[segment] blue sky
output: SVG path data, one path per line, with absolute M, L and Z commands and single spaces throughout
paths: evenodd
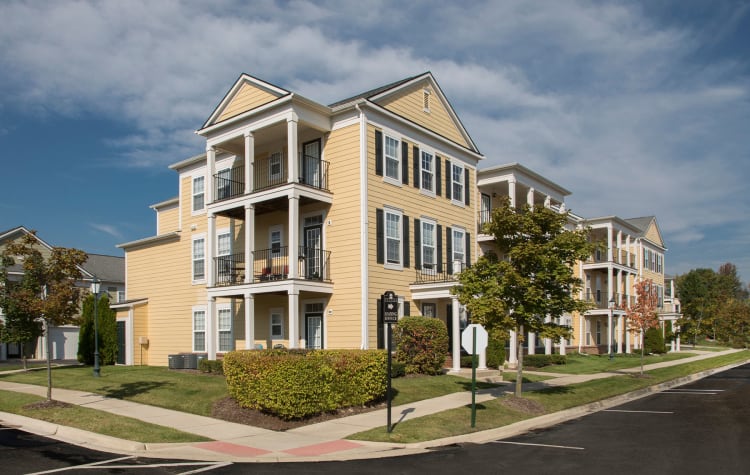
M 750 280 L 750 202 L 746 193 L 750 171 L 750 2 L 735 0 L 661 0 L 607 2 L 558 0 L 462 2 L 394 1 L 126 1 L 0 2 L 0 153 L 3 194 L 0 198 L 0 229 L 22 225 L 38 230 L 41 238 L 54 245 L 82 248 L 86 252 L 121 255 L 115 244 L 154 235 L 155 215 L 148 206 L 177 195 L 176 175 L 166 166 L 205 150 L 195 133 L 242 71 L 325 104 L 426 70 L 431 70 L 485 157 L 482 167 L 517 161 L 574 192 L 566 201 L 575 214 L 587 217 L 615 215 L 625 218 L 656 215 L 668 248 L 666 268 L 672 275 L 733 261 L 745 281 Z

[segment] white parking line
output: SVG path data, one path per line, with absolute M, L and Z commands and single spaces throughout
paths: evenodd
M 123 457 L 94 463 L 79 465 L 41 472 L 37 472 L 29 475 L 37 475 L 63 472 L 71 470 L 88 469 L 101 469 L 99 468 L 132 470 L 139 469 L 171 467 L 183 467 L 198 466 L 201 468 L 185 472 L 181 472 L 181 475 L 185 475 L 204 472 L 210 470 L 223 467 L 232 464 L 232 462 L 185 462 L 165 463 L 134 465 L 107 465 L 112 462 L 130 459 L 135 457 Z M 107 466 L 102 468 L 101 465 Z
M 557 448 L 575 450 L 586 450 L 582 447 L 564 446 L 554 445 L 540 444 L 526 443 L 507 441 L 494 441 L 491 443 L 506 444 L 513 445 L 534 446 L 538 447 Z
M 38 475 L 51 473 L 55 473 L 82 468 L 93 468 L 99 465 L 106 464 L 112 462 L 130 459 L 135 458 L 132 456 L 123 457 L 96 462 L 74 466 L 56 469 L 28 474 L 29 475 Z
M 604 412 L 611 412 L 634 413 L 638 413 L 659 414 L 674 414 L 674 412 L 668 411 L 659 411 L 637 410 L 622 410 L 612 409 L 609 409 L 601 411 Z

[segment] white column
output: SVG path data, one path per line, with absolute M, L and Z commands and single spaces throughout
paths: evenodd
M 451 321 L 453 338 L 452 345 L 452 372 L 460 372 L 460 355 L 461 344 L 460 321 L 460 304 L 457 298 L 452 296 L 451 311 L 452 309 Z
M 549 355 L 552 354 L 552 339 L 550 338 L 544 338 L 545 351 L 545 355 Z M 551 317 L 546 315 L 545 320 L 546 324 L 551 322 Z
M 607 225 L 607 257 L 609 262 L 613 262 L 613 230 L 611 225 Z
M 674 353 L 676 346 L 676 338 L 673 337 L 672 341 L 670 343 L 670 351 Z M 674 326 L 675 321 L 671 319 L 670 323 L 670 327 L 673 335 L 675 334 L 675 324 Z
M 610 353 L 612 352 L 613 341 L 612 340 L 613 316 L 612 311 L 611 309 L 608 313 L 607 339 L 607 352 Z
M 615 299 L 616 301 L 616 305 L 620 307 L 623 303 L 623 298 L 622 275 L 622 271 L 618 269 L 617 274 L 616 288 L 617 290 Z
M 289 202 L 289 220 L 288 224 L 289 232 L 288 246 L 289 250 L 289 260 L 288 264 L 289 278 L 293 279 L 298 277 L 298 263 L 300 236 L 299 221 L 299 197 L 295 196 L 290 196 L 288 200 Z
M 486 347 L 479 353 L 478 358 L 478 364 L 477 369 L 484 370 L 488 369 L 487 368 L 486 357 Z
M 246 131 L 244 135 L 245 143 L 244 166 L 244 177 L 245 183 L 244 192 L 246 195 L 251 193 L 254 186 L 253 182 L 254 148 L 254 136 L 250 131 Z
M 631 254 L 632 254 L 630 246 L 630 235 L 628 234 L 625 239 L 626 257 L 626 265 L 630 266 L 634 265 L 631 258 Z
M 515 179 L 510 179 L 508 182 L 510 205 L 511 209 L 516 207 L 516 183 Z
M 622 231 L 618 230 L 616 237 L 617 256 L 616 261 L 620 264 L 624 264 L 622 261 Z
M 551 208 L 551 198 L 548 194 L 546 197 L 545 195 L 544 206 L 546 208 Z
M 206 149 L 207 169 L 204 184 L 204 189 L 205 203 L 208 204 L 212 203 L 214 199 L 214 193 L 213 178 L 216 172 L 215 170 L 216 164 L 216 149 L 212 146 L 208 146 Z
M 676 351 L 681 351 L 681 344 L 680 333 L 677 333 L 676 340 Z
M 565 339 L 561 338 L 559 344 L 559 354 L 562 355 L 566 355 L 566 344 Z
M 287 159 L 288 163 L 288 183 L 297 183 L 299 176 L 298 166 L 299 162 L 298 157 L 298 119 L 295 113 L 287 120 L 287 141 L 288 155 Z
M 299 295 L 298 291 L 290 291 L 288 295 L 288 315 L 289 337 L 289 348 L 297 348 L 299 339 Z
M 619 354 L 623 353 L 622 352 L 622 346 L 623 324 L 623 315 L 618 315 L 617 320 L 617 343 L 616 352 Z
M 531 207 L 533 208 L 534 204 L 534 188 L 532 187 L 530 187 L 528 192 L 527 193 L 527 204 Z
M 579 329 L 578 348 L 578 352 L 581 353 L 582 351 L 582 347 L 584 343 L 585 333 L 585 317 L 582 312 L 580 315 L 579 313 Z
M 216 311 L 215 298 L 210 296 L 207 301 L 206 322 L 205 320 L 206 330 L 206 344 L 207 356 L 209 360 L 216 360 L 216 347 L 215 343 L 216 339 L 216 323 L 215 313 Z
M 207 275 L 207 279 L 208 287 L 214 287 L 215 285 L 214 259 L 215 251 L 216 223 L 216 216 L 210 212 L 208 215 L 208 229 L 206 237 L 205 262 L 205 267 Z
M 245 349 L 254 349 L 254 341 L 255 337 L 254 326 L 254 298 L 252 294 L 246 293 L 244 296 L 244 307 L 245 337 Z
M 254 216 L 254 207 L 251 205 L 245 205 L 245 218 L 244 241 L 245 265 L 245 272 L 244 283 L 247 284 L 251 283 L 254 275 L 254 233 L 255 229 Z
M 517 338 L 517 334 L 515 330 L 510 330 L 510 337 L 509 350 L 508 361 L 511 366 L 515 367 L 518 363 L 517 356 L 518 345 Z
M 628 329 L 628 325 L 627 318 L 624 319 L 625 331 L 625 351 L 627 354 L 631 353 L 632 349 L 631 335 L 631 331 Z
M 536 336 L 534 332 L 529 332 L 527 341 L 528 343 L 528 354 L 535 354 L 536 338 Z

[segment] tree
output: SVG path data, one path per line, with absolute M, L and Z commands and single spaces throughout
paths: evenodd
M 722 307 L 717 318 L 717 336 L 721 340 L 736 348 L 748 348 L 750 345 L 750 302 L 746 300 L 733 299 Z
M 118 349 L 116 327 L 116 312 L 109 307 L 109 297 L 105 294 L 100 297 L 96 307 L 98 312 L 97 331 L 94 331 L 94 294 L 89 294 L 83 299 L 77 357 L 78 361 L 88 365 L 94 364 L 94 354 L 95 348 L 94 341 L 96 332 L 99 338 L 98 346 L 102 364 L 109 365 L 116 363 Z
M 686 334 L 692 338 L 693 346 L 698 337 L 707 334 L 707 330 L 713 328 L 713 318 L 716 310 L 715 285 L 717 278 L 716 273 L 711 269 L 694 269 L 683 275 L 677 277 L 677 293 L 682 305 L 683 316 L 679 321 L 681 332 Z
M 644 372 L 644 351 L 645 341 L 644 337 L 647 330 L 651 328 L 657 327 L 659 322 L 657 310 L 658 302 L 657 290 L 656 286 L 651 279 L 645 279 L 635 283 L 636 299 L 635 304 L 629 307 L 626 312 L 627 318 L 630 328 L 638 331 L 639 333 L 641 352 L 641 376 Z
M 591 254 L 593 247 L 588 238 L 588 230 L 565 230 L 568 216 L 544 207 L 524 206 L 521 210 L 512 209 L 507 198 L 505 202 L 493 211 L 491 220 L 485 224 L 484 232 L 493 235 L 503 259 L 491 252 L 479 258 L 476 264 L 459 274 L 459 284 L 452 291 L 471 314 L 472 321 L 483 324 L 489 330 L 516 330 L 518 337 L 518 347 L 510 349 L 517 352 L 518 362 L 515 395 L 520 398 L 522 389 L 523 345 L 524 331 L 536 332 L 543 337 L 558 339 L 569 336 L 570 329 L 553 322 L 565 313 L 588 310 L 588 304 L 573 297 L 583 283 L 573 275 L 573 266 Z
M 88 258 L 85 252 L 75 249 L 54 247 L 46 260 L 38 246 L 34 230 L 19 239 L 8 244 L 0 255 L 4 270 L 20 262 L 23 269 L 23 285 L 4 286 L 4 298 L 19 311 L 42 323 L 44 333 L 48 333 L 51 325 L 76 324 L 81 290 L 75 284 L 81 278 L 80 267 Z M 52 401 L 51 342 L 47 337 L 47 400 Z

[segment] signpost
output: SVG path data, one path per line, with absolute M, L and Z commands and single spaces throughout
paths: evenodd
M 381 303 L 382 321 L 387 324 L 387 432 L 390 433 L 392 429 L 391 424 L 391 413 L 392 397 L 391 393 L 392 365 L 392 323 L 398 323 L 399 306 L 398 297 L 394 292 L 389 290 L 384 293 L 381 297 Z
M 487 347 L 488 343 L 488 332 L 479 324 L 471 324 L 461 333 L 461 340 L 462 346 L 468 353 L 472 355 L 472 402 L 471 427 L 474 428 L 476 424 L 476 377 L 477 355 Z

